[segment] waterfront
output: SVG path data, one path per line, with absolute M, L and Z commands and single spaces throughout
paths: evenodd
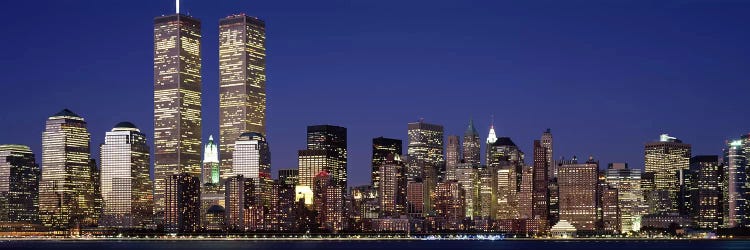
M 121 241 L 117 240 L 0 240 L 0 249 L 55 249 L 59 250 L 78 249 L 138 249 L 142 250 L 159 249 L 275 249 L 355 249 L 359 250 L 376 249 L 399 249 L 408 248 L 412 250 L 427 249 L 541 249 L 552 247 L 556 250 L 575 249 L 597 249 L 605 247 L 611 250 L 642 249 L 750 249 L 750 240 L 500 240 L 490 241 L 468 240 L 324 240 L 302 240 L 268 241 L 234 240 L 128 240 Z

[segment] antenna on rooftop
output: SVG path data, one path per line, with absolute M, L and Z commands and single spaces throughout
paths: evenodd
M 176 0 L 176 13 L 179 14 L 180 12 L 180 0 Z

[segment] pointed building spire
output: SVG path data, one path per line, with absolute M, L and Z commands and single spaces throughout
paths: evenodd
M 487 144 L 492 144 L 496 142 L 497 141 L 497 137 L 494 128 L 494 115 L 492 115 L 491 118 L 491 123 L 489 133 L 487 140 Z
M 476 136 L 478 137 L 479 135 L 473 123 L 473 120 L 474 119 L 470 118 L 468 126 L 465 132 L 465 136 Z

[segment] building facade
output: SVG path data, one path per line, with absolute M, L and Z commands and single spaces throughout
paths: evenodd
M 153 209 L 153 184 L 150 177 L 150 152 L 145 135 L 133 124 L 129 122 L 122 122 L 115 125 L 113 129 L 105 134 L 105 143 L 100 146 L 101 173 L 100 178 L 100 186 L 103 204 L 103 208 L 100 226 L 122 228 L 144 228 L 152 223 Z
M 663 133 L 658 142 L 653 142 L 645 144 L 645 172 L 654 173 L 654 184 L 653 189 L 647 191 L 656 197 L 661 197 L 668 196 L 668 200 L 662 201 L 666 204 L 657 204 L 658 208 L 651 211 L 658 213 L 669 212 L 676 212 L 677 206 L 677 194 L 679 190 L 679 180 L 677 176 L 678 171 L 689 169 L 689 160 L 691 156 L 691 145 L 683 143 L 678 139 Z
M 97 220 L 96 197 L 95 189 L 96 183 L 92 182 L 96 173 L 92 170 L 90 155 L 90 137 L 85 120 L 69 110 L 66 109 L 48 118 L 42 137 L 42 172 L 39 190 L 39 212 L 41 221 L 44 226 L 57 229 L 65 229 L 80 225 L 95 225 Z
M 200 177 L 201 171 L 201 88 L 202 83 L 201 72 L 201 23 L 198 19 L 182 14 L 167 15 L 154 18 L 154 185 L 155 213 L 159 224 L 164 216 L 166 182 L 173 174 L 186 173 Z
M 39 223 L 39 188 L 40 170 L 33 153 L 29 147 L 24 145 L 0 145 L 0 231 L 5 231 L 20 226 L 22 227 Z
M 560 220 L 564 220 L 568 221 L 580 231 L 592 231 L 596 229 L 597 211 L 597 204 L 598 162 L 589 159 L 586 163 L 562 164 L 558 169 L 558 176 Z
M 220 133 L 219 142 L 221 157 L 221 176 L 225 179 L 237 173 L 229 173 L 233 166 L 232 160 L 235 142 L 243 133 L 251 132 L 266 136 L 266 49 L 265 44 L 266 36 L 264 20 L 240 14 L 228 16 L 219 20 L 219 129 Z

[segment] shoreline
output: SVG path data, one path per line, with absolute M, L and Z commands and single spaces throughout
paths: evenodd
M 628 241 L 750 241 L 750 238 L 719 238 L 715 239 L 697 238 L 509 238 L 487 239 L 453 238 L 428 239 L 426 238 L 243 238 L 199 238 L 197 237 L 185 238 L 122 238 L 31 238 L 0 238 L 0 242 L 9 241 L 47 241 L 84 242 L 108 242 L 131 241 L 227 241 L 330 241 L 426 241 L 569 241 L 573 242 L 578 241 L 600 241 L 605 242 Z

